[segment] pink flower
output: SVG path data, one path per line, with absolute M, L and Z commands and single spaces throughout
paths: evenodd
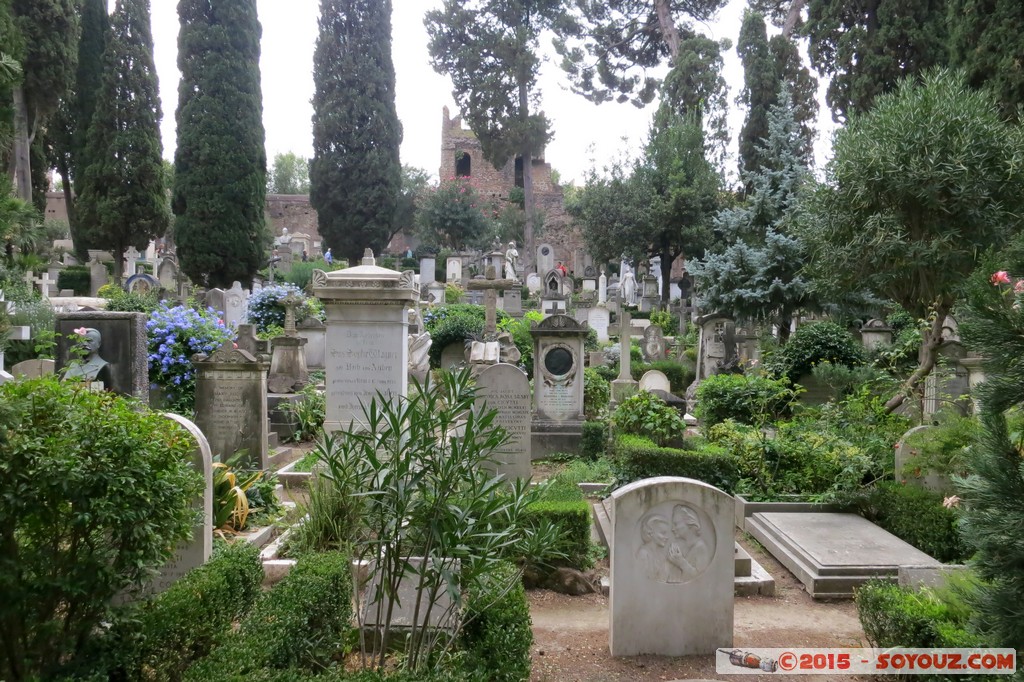
M 944 498 L 943 503 L 943 507 L 948 508 L 959 507 L 961 500 L 958 496 L 954 495 L 949 497 Z
M 79 327 L 81 328 L 74 329 L 73 332 L 78 335 L 83 336 L 87 335 L 87 328 L 83 327 Z
M 1024 293 L 1024 279 L 1019 279 L 1016 283 L 1014 287 L 1014 292 L 1018 294 Z
M 233 342 L 233 349 L 238 349 L 238 344 Z
M 1010 278 L 1008 273 L 1004 269 L 996 272 L 991 276 L 990 281 L 993 285 L 1006 284 L 1010 284 Z

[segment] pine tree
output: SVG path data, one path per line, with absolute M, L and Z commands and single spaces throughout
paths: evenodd
M 948 59 L 946 17 L 946 0 L 809 0 L 807 20 L 802 32 L 810 38 L 809 51 L 812 64 L 820 74 L 831 76 L 827 100 L 837 120 L 844 119 L 854 112 L 868 112 L 877 96 L 894 89 L 901 78 L 920 74 L 931 66 L 945 65 Z
M 768 133 L 768 110 L 779 102 L 779 93 L 782 86 L 787 84 L 793 107 L 793 117 L 799 128 L 801 144 L 798 151 L 801 159 L 808 163 L 813 152 L 814 122 L 817 112 L 816 81 L 803 64 L 796 45 L 779 34 L 768 40 L 764 17 L 755 11 L 746 10 L 744 16 L 737 47 L 744 69 L 744 88 L 738 100 L 748 111 L 739 136 L 740 175 L 756 173 L 762 165 L 771 161 L 760 156 Z
M 806 258 L 801 242 L 788 232 L 788 224 L 797 205 L 800 189 L 811 177 L 801 157 L 802 141 L 788 89 L 783 87 L 778 100 L 768 111 L 768 136 L 757 148 L 759 157 L 770 161 L 745 174 L 743 179 L 750 189 L 747 203 L 722 211 L 716 219 L 716 229 L 729 243 L 724 250 L 707 256 L 703 261 L 691 264 L 691 272 L 695 275 L 701 306 L 708 310 L 725 313 L 739 319 L 777 324 L 783 334 L 788 333 L 790 319 L 795 311 L 811 304 L 810 286 L 801 273 Z
M 1024 103 L 1024 41 L 1020 38 L 1024 30 L 1024 4 L 1018 0 L 949 0 L 950 43 L 952 64 L 967 71 L 968 81 L 973 87 L 987 86 L 994 91 L 1004 116 L 1012 118 L 1018 106 Z
M 960 535 L 977 550 L 971 566 L 981 580 L 969 595 L 974 611 L 974 625 L 985 638 L 988 646 L 1024 649 L 1024 540 L 1020 531 L 1024 524 L 1024 439 L 1020 433 L 1012 433 L 1007 421 L 1008 410 L 1024 405 L 1024 365 L 1019 361 L 1024 355 L 1024 315 L 1021 311 L 1020 296 L 1014 290 L 1021 280 L 995 284 L 988 278 L 1000 268 L 982 266 L 969 281 L 966 311 L 961 317 L 960 331 L 966 346 L 984 356 L 985 381 L 976 389 L 981 407 L 982 438 L 969 449 L 968 476 L 957 482 L 964 508 Z
M 314 156 L 309 165 L 311 205 L 317 210 L 319 231 L 326 244 L 338 256 L 356 264 L 367 247 L 379 253 L 389 240 L 401 186 L 401 166 L 398 153 L 403 134 L 395 104 L 395 75 L 391 50 L 391 0 L 321 0 L 318 39 L 314 55 L 313 138 Z
M 153 52 L 149 0 L 118 0 L 104 56 L 103 77 L 88 138 L 86 158 L 92 160 L 82 173 L 78 204 L 82 228 L 88 241 L 115 254 L 115 275 L 120 279 L 121 255 L 130 245 L 144 250 L 149 241 L 164 234 L 169 222 L 163 183 L 162 147 L 159 126 L 162 117 Z
M 180 21 L 178 66 L 182 75 L 176 116 L 177 140 L 173 199 L 175 241 L 182 270 L 194 283 L 209 287 L 227 287 L 237 280 L 248 286 L 256 272 L 266 264 L 266 238 L 265 205 L 267 165 L 259 63 L 261 30 L 255 0 L 179 0 L 178 11 Z

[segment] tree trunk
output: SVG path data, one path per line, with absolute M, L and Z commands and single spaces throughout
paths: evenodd
M 31 141 L 27 105 L 24 95 L 23 87 L 20 83 L 12 86 L 12 98 L 14 126 L 13 157 L 14 155 L 16 196 L 27 204 L 32 204 L 32 194 L 30 149 Z
M 672 65 L 676 63 L 678 57 L 680 44 L 680 37 L 678 29 L 675 24 L 671 12 L 670 0 L 655 0 L 655 8 L 657 17 L 664 41 L 669 48 Z
M 793 0 L 786 17 L 782 31 L 782 36 L 788 39 L 792 33 L 803 9 L 808 0 Z
M 525 252 L 523 272 L 524 282 L 526 275 L 533 269 L 535 254 L 534 231 L 535 198 L 533 189 L 532 166 L 532 150 L 525 144 L 522 153 L 524 204 L 525 217 L 524 232 Z M 527 86 L 525 80 L 520 79 L 519 86 L 519 100 L 520 114 L 525 118 L 528 114 L 528 108 L 529 104 Z
M 114 254 L 114 283 L 120 288 L 123 284 L 122 279 L 124 271 L 124 254 L 125 248 L 119 244 L 115 246 L 113 256 Z
M 938 351 L 942 341 L 942 329 L 944 321 L 952 305 L 946 303 L 937 306 L 935 318 L 930 328 L 923 339 L 919 355 L 919 366 L 904 383 L 896 394 L 886 402 L 885 409 L 887 414 L 895 412 L 926 378 L 936 365 L 938 358 Z
M 661 255 L 661 261 L 660 265 L 662 277 L 661 279 L 662 285 L 662 289 L 660 293 L 661 299 L 666 308 L 670 302 L 670 281 L 672 266 L 674 259 L 671 255 L 671 253 L 667 251 Z

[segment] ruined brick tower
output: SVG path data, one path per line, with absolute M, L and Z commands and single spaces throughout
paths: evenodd
M 473 132 L 463 127 L 461 116 L 451 117 L 448 107 L 443 107 L 440 177 L 442 181 L 454 178 L 469 178 L 471 183 L 482 195 L 496 199 L 506 199 L 513 187 L 523 187 L 522 158 L 509 159 L 500 170 L 484 158 L 479 140 Z M 554 247 L 558 260 L 562 260 L 569 269 L 583 268 L 582 240 L 565 211 L 563 189 L 552 180 L 552 166 L 544 161 L 544 149 L 532 159 L 534 195 L 537 208 L 544 214 L 543 224 L 534 236 L 536 244 L 548 243 Z

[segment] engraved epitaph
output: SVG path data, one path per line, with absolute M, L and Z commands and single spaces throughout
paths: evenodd
M 531 399 L 529 382 L 524 372 L 514 365 L 502 363 L 486 367 L 477 375 L 478 403 L 497 411 L 495 423 L 505 429 L 509 436 L 509 441 L 497 449 L 492 456 L 496 464 L 496 473 L 503 474 L 508 478 L 529 478 L 531 474 Z

